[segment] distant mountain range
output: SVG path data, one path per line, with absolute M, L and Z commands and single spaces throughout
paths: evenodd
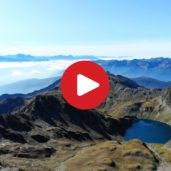
M 17 55 L 12 55 L 0 56 L 0 62 L 22 62 L 37 61 L 37 62 L 39 61 L 43 61 L 58 60 L 79 60 L 84 59 L 93 60 L 98 59 L 97 57 L 85 55 L 86 56 L 74 56 L 70 55 L 66 56 L 62 55 L 52 56 L 36 56 L 21 54 L 15 54 Z
M 162 58 L 141 59 L 127 60 L 97 60 L 96 62 L 102 66 L 105 70 L 110 72 L 116 75 L 122 75 L 126 77 L 133 78 L 144 76 L 146 77 L 150 77 L 163 81 L 171 81 L 171 58 L 164 58 L 160 57 Z
M 45 60 L 64 59 L 62 60 L 71 59 L 69 60 L 76 59 L 85 59 L 85 58 L 95 62 L 99 64 L 107 71 L 115 75 L 122 75 L 125 77 L 131 78 L 133 80 L 138 84 L 147 88 L 166 88 L 170 86 L 171 84 L 171 58 L 157 58 L 145 59 L 123 60 L 97 60 L 97 58 L 92 56 L 80 56 L 76 57 L 72 56 L 61 56 L 63 55 L 48 57 L 37 57 L 29 55 L 17 54 L 19 55 L 15 55 L 1 56 L 0 58 L 0 62 L 3 61 L 40 61 Z M 57 78 L 53 77 L 52 78 L 42 79 L 33 79 L 25 80 L 6 85 L 0 86 L 0 95 L 5 94 L 27 94 L 44 88 L 48 86 L 54 82 Z
M 21 93 L 25 94 L 30 93 L 36 90 L 39 90 L 46 87 L 55 82 L 58 78 L 56 77 L 51 77 L 53 78 L 39 79 L 31 79 L 20 81 L 6 85 L 4 85 L 0 86 L 0 95 L 3 94 L 12 94 Z
M 33 61 L 37 62 L 41 61 L 60 60 L 82 60 L 86 59 L 92 61 L 94 61 L 99 64 L 107 71 L 116 75 L 122 75 L 129 78 L 134 78 L 143 76 L 148 77 L 149 77 L 163 81 L 171 81 L 171 74 L 170 76 L 171 70 L 171 58 L 165 58 L 161 57 L 148 59 L 141 59 L 125 60 L 121 58 L 119 58 L 123 60 L 99 60 L 99 57 L 84 55 L 86 56 L 74 56 L 70 55 L 66 56 L 62 55 L 52 56 L 36 56 L 20 54 L 18 54 L 14 55 L 0 56 L 0 62 L 26 62 Z
M 170 86 L 171 86 L 171 81 L 167 81 L 169 82 L 162 81 L 148 77 L 139 77 L 137 78 L 132 78 L 132 80 L 133 80 L 138 84 L 144 87 L 149 88 L 162 88 L 160 89 L 166 88 Z

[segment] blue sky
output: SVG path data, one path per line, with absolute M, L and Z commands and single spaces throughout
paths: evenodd
M 73 55 L 122 56 L 171 56 L 171 9 L 171 0 L 0 0 L 0 19 L 1 23 L 0 36 L 0 55 L 22 53 L 36 55 L 58 55 L 56 54 Z
M 169 0 L 0 0 L 0 55 L 19 54 L 17 53 L 29 54 L 37 56 L 70 55 L 87 55 L 115 57 L 116 60 L 121 56 L 130 56 L 134 58 L 147 57 L 157 57 L 164 56 L 171 57 L 171 1 Z M 54 76 L 60 74 L 62 70 L 75 61 L 64 60 L 66 61 L 49 61 L 45 62 L 41 61 L 37 62 L 0 62 L 0 70 L 1 76 L 0 81 L 0 85 L 24 79 L 33 78 L 42 78 Z

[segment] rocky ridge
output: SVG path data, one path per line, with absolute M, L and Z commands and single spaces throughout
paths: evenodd
M 0 115 L 0 156 L 0 166 L 12 170 L 24 170 L 28 171 L 35 170 L 71 170 L 71 168 L 75 170 L 110 170 L 156 170 L 160 166 L 161 160 L 146 144 L 138 140 L 132 140 L 128 142 L 123 142 L 123 137 L 128 127 L 138 118 L 144 118 L 160 120 L 170 124 L 171 117 L 169 116 L 170 111 L 171 89 L 169 88 L 163 90 L 157 89 L 147 89 L 138 85 L 133 81 L 121 76 L 116 76 L 108 73 L 110 81 L 110 90 L 107 99 L 97 108 L 93 110 L 79 110 L 72 107 L 64 100 L 59 89 L 52 87 L 52 89 L 31 98 L 27 99 L 23 106 L 18 110 L 14 111 L 11 115 Z M 159 151 L 165 147 L 161 145 L 154 148 L 162 157 L 171 155 L 168 150 Z

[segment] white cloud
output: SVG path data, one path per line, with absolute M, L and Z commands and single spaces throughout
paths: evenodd
M 0 62 L 0 70 L 1 76 L 0 80 L 1 84 L 8 84 L 10 83 L 33 78 L 38 78 L 40 79 L 52 77 L 57 75 L 60 76 L 61 76 L 62 72 L 71 64 L 77 61 L 75 60 L 55 60 L 53 61 L 32 62 Z
M 60 60 L 58 61 L 52 61 L 49 65 L 49 66 L 47 70 L 52 71 L 58 71 L 66 69 L 68 66 L 76 62 L 78 60 Z
M 17 71 L 13 71 L 12 74 L 12 76 L 19 76 L 23 74 L 21 71 L 15 70 Z
M 5 73 L 3 77 L 1 75 L 1 77 L 0 81 L 4 83 L 2 84 L 7 84 L 13 82 L 15 82 L 21 80 L 35 78 L 39 78 L 39 79 L 51 77 L 57 75 L 61 76 L 62 71 L 64 71 L 68 66 L 77 61 L 78 60 L 54 60 L 52 61 L 33 62 L 0 62 L 0 71 L 1 73 Z M 10 79 L 6 79 L 9 78 L 10 76 Z
M 9 68 L 35 68 L 35 69 L 30 72 L 36 71 L 34 70 L 37 68 L 35 67 L 39 67 L 41 66 L 48 70 L 60 70 L 64 69 L 71 64 L 79 60 L 51 60 L 53 61 L 49 61 L 35 62 L 0 62 L 0 69 Z
M 41 74 L 41 72 L 37 70 L 33 70 L 28 73 L 35 75 L 36 74 Z
M 0 62 L 0 68 L 15 68 L 22 67 L 22 68 L 35 66 L 36 64 L 36 62 Z

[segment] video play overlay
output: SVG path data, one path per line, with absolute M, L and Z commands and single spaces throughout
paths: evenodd
M 71 105 L 79 109 L 91 109 L 96 107 L 102 103 L 104 101 L 108 94 L 109 88 L 109 80 L 107 74 L 101 66 L 93 62 L 89 61 L 80 61 L 73 64 L 67 68 L 62 77 L 61 83 L 61 87 L 62 93 L 66 101 Z

